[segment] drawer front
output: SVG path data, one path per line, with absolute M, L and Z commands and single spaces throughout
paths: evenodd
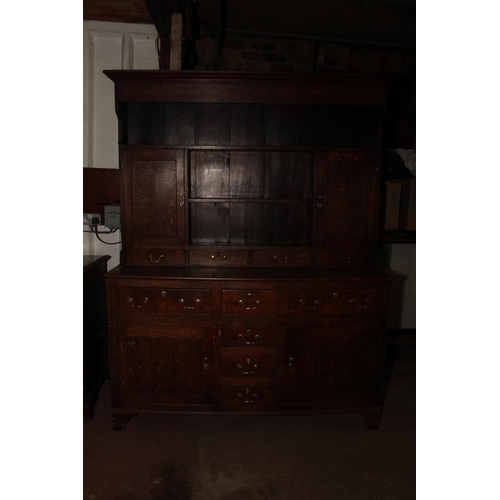
M 257 326 L 257 327 L 250 326 L 248 327 L 223 327 L 222 332 L 221 343 L 222 347 L 247 347 L 251 346 L 256 347 L 275 347 L 277 343 L 278 328 L 274 326 L 266 327 Z
M 252 411 L 252 410 L 262 406 L 273 406 L 275 403 L 275 388 L 272 386 L 239 385 L 237 386 L 222 386 L 220 399 L 222 408 L 232 409 L 236 409 L 239 411 Z
M 221 354 L 221 378 L 253 378 L 257 377 L 272 378 L 276 376 L 276 353 L 274 349 L 268 354 L 252 353 L 252 349 L 243 349 L 236 352 L 229 352 L 224 350 Z
M 248 252 L 243 250 L 227 250 L 215 249 L 211 250 L 204 249 L 200 250 L 190 250 L 190 265 L 211 266 L 246 266 L 248 263 Z
M 117 307 L 119 312 L 140 312 L 159 313 L 182 314 L 209 314 L 211 311 L 211 295 L 210 290 L 171 289 L 149 288 L 131 288 L 119 288 L 117 295 Z
M 129 250 L 126 254 L 126 261 L 128 265 L 166 266 L 185 265 L 186 262 L 184 250 L 176 250 L 154 249 L 139 250 L 135 249 L 136 250 Z
M 256 266 L 275 266 L 279 267 L 290 266 L 310 266 L 312 262 L 311 252 L 307 251 L 269 251 L 254 251 L 253 256 L 253 264 Z
M 266 315 L 277 314 L 278 310 L 278 290 L 222 290 L 222 312 L 226 314 L 247 314 Z
M 383 300 L 383 292 L 371 289 L 348 289 L 346 290 L 291 290 L 289 293 L 289 314 L 293 315 L 308 314 L 360 314 L 380 312 Z
M 370 265 L 372 260 L 372 255 L 369 251 L 352 249 L 353 250 L 345 249 L 344 250 L 318 251 L 316 254 L 316 265 L 320 266 L 341 267 L 364 267 Z

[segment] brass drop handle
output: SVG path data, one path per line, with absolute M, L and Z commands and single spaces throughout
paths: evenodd
M 214 260 L 215 260 L 216 263 L 222 263 L 228 259 L 228 256 L 224 254 L 222 257 L 219 250 L 216 255 L 214 254 L 211 255 L 211 259 Z
M 321 305 L 321 300 L 318 300 L 318 299 L 314 301 L 314 306 L 312 307 L 307 307 L 306 302 L 302 299 L 300 299 L 299 302 L 300 305 L 304 308 L 308 310 L 314 310 L 319 306 Z
M 180 197 L 179 206 L 180 208 L 184 208 L 184 204 L 183 193 L 181 193 L 183 192 L 179 193 L 179 199 Z
M 133 307 L 137 308 L 141 308 L 143 306 L 139 305 L 135 305 L 131 302 L 133 302 L 133 298 L 129 297 L 128 299 L 127 297 L 127 303 L 128 303 Z M 149 300 L 146 296 L 143 300 L 144 305 L 145 304 L 149 303 Z
M 157 258 L 159 259 L 154 259 L 153 255 L 152 254 L 148 254 L 150 255 L 148 256 L 151 262 L 157 263 L 161 261 L 161 259 L 165 256 L 162 254 Z
M 295 358 L 294 357 L 290 357 L 289 359 L 289 363 L 288 365 L 290 370 L 293 370 L 295 361 Z
M 242 373 L 246 375 L 253 374 L 258 367 L 257 363 L 252 366 L 253 370 L 251 371 L 244 371 L 243 369 L 243 365 L 238 363 L 237 368 L 243 370 L 243 372 Z M 251 360 L 248 358 L 247 357 L 246 364 L 249 368 L 251 364 Z
M 182 297 L 180 300 L 179 298 L 179 303 L 181 304 L 184 309 L 194 309 L 196 306 L 197 305 L 201 303 L 201 299 L 197 299 L 194 301 L 195 305 L 193 306 L 187 306 L 183 305 L 185 301 Z
M 244 394 L 242 393 L 238 393 L 237 396 L 239 398 L 244 399 L 243 403 L 252 403 L 254 402 L 250 395 L 250 390 L 249 388 L 245 388 L 245 390 Z M 254 400 L 255 399 L 259 396 L 258 393 L 254 393 L 253 396 Z
M 254 339 L 255 341 L 252 341 L 246 340 L 245 339 L 245 337 L 243 334 L 239 334 L 238 337 L 239 340 L 244 340 L 247 345 L 254 345 L 256 340 L 258 340 L 260 339 L 260 335 L 256 334 L 254 335 Z M 248 337 L 246 338 L 250 338 L 251 333 L 252 335 L 252 331 L 251 329 L 247 329 L 246 333 Z
M 322 196 L 318 196 L 317 201 L 317 208 L 320 209 L 323 207 L 323 198 Z
M 255 302 L 255 306 L 245 306 L 246 303 L 245 300 L 241 299 L 237 302 L 248 310 L 254 310 L 258 307 L 257 306 L 261 305 L 261 301 L 260 300 L 256 300 Z M 248 299 L 252 301 L 253 297 L 252 293 L 248 293 Z
M 357 305 L 357 299 L 351 299 L 350 298 L 349 303 L 353 304 L 355 308 L 359 309 L 366 308 L 369 303 L 370 305 L 370 300 L 366 298 L 362 304 L 363 305 Z
M 276 262 L 280 264 L 284 264 L 288 262 L 289 258 L 286 254 L 283 259 L 279 260 L 281 259 L 276 255 L 273 256 L 275 257 L 273 257 Z
M 206 356 L 204 359 L 204 365 L 203 365 L 205 370 L 208 370 L 208 359 Z

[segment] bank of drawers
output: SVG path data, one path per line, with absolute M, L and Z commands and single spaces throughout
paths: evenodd
M 243 321 L 240 325 L 233 325 L 221 328 L 221 352 L 220 362 L 221 384 L 221 408 L 226 409 L 239 409 L 246 411 L 263 407 L 269 407 L 275 405 L 275 395 L 277 360 L 278 325 L 253 325 Z
M 288 314 L 293 315 L 321 315 L 344 314 L 362 314 L 375 313 L 381 310 L 382 304 L 382 297 L 379 290 L 363 289 L 341 289 L 339 290 L 332 289 L 328 290 L 289 290 Z
M 322 289 L 318 290 L 304 289 L 297 289 L 282 293 L 288 293 L 288 315 L 308 315 L 369 314 L 379 312 L 383 305 L 382 296 L 379 290 L 373 289 Z M 139 312 L 181 314 L 209 314 L 213 313 L 211 301 L 211 290 L 205 289 L 184 289 L 138 288 L 131 287 L 118 289 L 118 311 L 123 312 Z M 279 311 L 279 300 L 280 292 L 276 290 L 221 290 L 221 314 L 265 316 L 277 315 Z
M 278 290 L 222 290 L 222 314 L 243 314 L 266 315 L 278 314 Z
M 138 288 L 131 287 L 129 288 L 119 288 L 117 296 L 117 308 L 119 312 L 133 312 L 154 313 L 177 314 L 210 314 L 212 310 L 211 305 L 211 291 L 202 289 L 184 289 Z
M 220 350 L 219 354 L 220 378 L 219 404 L 221 410 L 236 411 L 268 410 L 277 405 L 277 370 L 280 363 L 278 356 L 283 351 L 278 349 L 280 334 L 279 325 L 287 311 L 289 318 L 300 315 L 377 315 L 383 307 L 383 295 L 376 289 L 273 289 L 223 289 L 216 292 L 202 288 L 120 287 L 117 292 L 117 308 L 119 312 L 193 315 L 224 315 L 225 319 L 220 329 Z M 213 320 L 207 318 L 207 323 L 217 327 L 217 316 L 213 316 Z

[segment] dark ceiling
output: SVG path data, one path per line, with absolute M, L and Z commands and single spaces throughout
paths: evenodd
M 207 30 L 216 29 L 218 25 L 218 10 L 220 3 L 227 4 L 226 31 L 247 32 L 301 38 L 310 38 L 327 41 L 375 46 L 406 50 L 415 50 L 416 42 L 416 7 L 415 0 L 228 0 L 224 3 L 219 0 L 197 0 L 195 2 L 200 28 Z M 83 0 L 83 20 L 92 20 L 154 24 L 144 0 Z M 170 0 L 164 0 L 167 4 L 176 5 L 180 3 Z

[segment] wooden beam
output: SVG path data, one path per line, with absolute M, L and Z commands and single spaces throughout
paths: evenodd
M 171 17 L 174 12 L 179 12 L 179 5 L 177 0 L 145 0 L 145 3 L 157 30 L 160 38 L 167 38 L 170 36 L 171 28 Z
M 83 0 L 83 19 L 107 22 L 119 22 L 145 24 L 153 24 L 149 13 L 143 0 Z
M 172 17 L 173 13 L 179 12 L 179 2 L 176 0 L 145 0 L 145 3 L 148 10 L 159 35 L 159 69 L 164 70 L 170 69 L 170 45 Z

